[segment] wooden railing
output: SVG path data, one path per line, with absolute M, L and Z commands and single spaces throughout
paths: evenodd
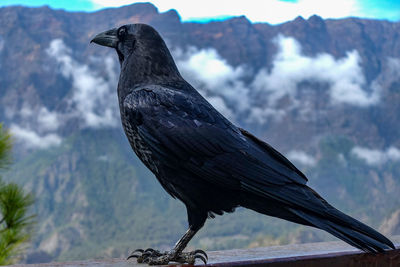
M 283 246 L 278 246 L 258 248 L 218 251 L 212 251 L 208 252 L 209 260 L 208 266 L 268 266 L 279 267 L 283 266 L 298 267 L 302 266 L 313 267 L 319 266 L 326 267 L 338 267 L 347 266 L 356 267 L 360 266 L 367 267 L 371 266 L 378 267 L 396 267 L 400 266 L 400 236 L 395 236 L 390 238 L 395 244 L 397 249 L 374 255 L 365 253 L 353 248 L 341 241 L 333 242 L 326 242 L 302 244 L 295 244 Z M 22 267 L 33 267 L 37 266 L 44 267 L 48 266 L 69 267 L 85 266 L 106 267 L 120 267 L 147 266 L 143 264 L 137 264 L 134 259 L 127 261 L 123 259 L 106 259 L 104 260 L 92 260 L 76 262 L 50 263 L 42 264 L 12 265 Z

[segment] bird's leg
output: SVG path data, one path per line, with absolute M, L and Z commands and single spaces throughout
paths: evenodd
M 136 257 L 139 264 L 140 263 L 147 263 L 150 265 L 164 265 L 170 262 L 186 263 L 190 264 L 194 264 L 196 259 L 199 259 L 206 263 L 208 259 L 207 255 L 204 251 L 200 250 L 196 250 L 191 252 L 183 252 L 183 251 L 189 242 L 197 232 L 199 229 L 189 227 L 189 228 L 179 241 L 175 245 L 171 251 L 162 253 L 156 250 L 150 248 L 145 250 L 135 250 L 127 259 Z
M 199 230 L 193 230 L 190 226 L 189 228 L 179 241 L 176 243 L 174 247 L 169 253 L 174 259 L 181 259 L 181 258 L 186 262 L 192 264 L 194 264 L 196 258 L 197 258 L 201 259 L 205 264 L 208 258 L 207 254 L 204 251 L 200 250 L 196 250 L 192 252 L 184 253 L 183 252 L 187 245 L 197 232 Z M 201 255 L 203 253 L 204 257 Z

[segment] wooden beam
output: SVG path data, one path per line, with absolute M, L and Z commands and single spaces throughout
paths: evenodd
M 374 255 L 364 253 L 340 241 L 332 242 L 325 242 L 301 244 L 294 244 L 282 246 L 275 246 L 258 248 L 216 251 L 212 251 L 208 252 L 209 260 L 208 266 L 262 266 L 281 267 L 285 266 L 298 267 L 306 266 L 311 267 L 317 266 L 330 267 L 348 266 L 355 267 L 361 266 L 365 267 L 369 266 L 390 267 L 400 266 L 400 236 L 394 236 L 390 238 L 395 244 L 397 249 Z M 12 265 L 15 267 L 48 267 L 52 266 L 63 267 L 89 266 L 98 267 L 130 267 L 139 266 L 143 267 L 148 265 L 142 264 L 137 264 L 134 259 L 127 261 L 124 259 L 105 259 L 103 260 L 93 260 L 72 262 L 37 264 L 26 264 Z M 200 263 L 195 265 L 201 265 Z

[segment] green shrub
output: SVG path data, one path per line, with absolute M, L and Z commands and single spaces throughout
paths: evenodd
M 6 183 L 2 181 L 0 176 L 0 265 L 5 265 L 14 263 L 22 254 L 25 244 L 29 241 L 32 234 L 34 220 L 34 216 L 28 214 L 28 210 L 34 201 L 32 195 L 25 193 L 22 187 L 14 183 Z M 0 124 L 0 168 L 5 168 L 10 164 L 11 142 L 10 134 L 2 128 L 2 124 Z

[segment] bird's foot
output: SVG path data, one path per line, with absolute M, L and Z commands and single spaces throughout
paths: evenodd
M 207 254 L 202 250 L 197 250 L 189 252 L 182 252 L 178 254 L 172 252 L 165 252 L 163 253 L 159 251 L 155 250 L 151 248 L 145 249 L 147 250 L 138 249 L 132 252 L 130 256 L 126 259 L 137 258 L 137 263 L 146 263 L 150 265 L 165 265 L 171 262 L 175 262 L 183 264 L 187 263 L 193 265 L 196 259 L 203 261 L 206 265 L 208 258 Z

